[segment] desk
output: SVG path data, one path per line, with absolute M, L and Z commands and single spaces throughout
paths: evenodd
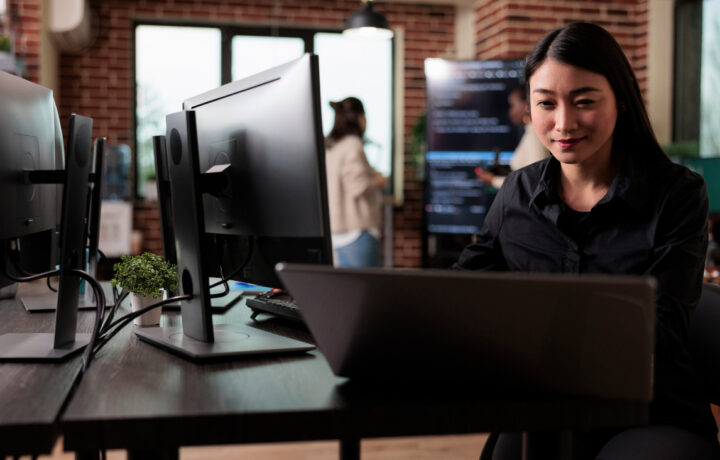
M 59 364 L 39 363 L 0 363 L 0 459 L 5 455 L 50 454 L 58 436 L 56 419 L 59 415 L 63 404 L 70 392 L 74 380 L 81 367 L 80 354 L 78 354 Z M 29 313 L 14 299 L 0 301 L 0 333 L 15 332 L 53 332 L 55 312 Z M 18 297 L 28 293 L 48 292 L 44 279 L 41 283 L 22 284 L 19 288 Z M 94 318 L 94 313 L 81 313 L 78 322 L 78 332 L 91 332 Z
M 335 377 L 319 351 L 299 355 L 246 359 L 223 363 L 195 364 L 139 341 L 128 327 L 116 337 L 100 352 L 84 377 L 61 419 L 65 449 L 80 452 L 108 449 L 176 451 L 179 446 L 341 439 L 342 458 L 356 457 L 359 450 L 359 439 L 373 437 L 474 433 L 498 430 L 562 430 L 629 425 L 647 422 L 648 405 L 640 402 L 562 397 L 504 395 L 479 391 L 476 385 L 458 384 L 406 383 L 362 384 Z M 222 315 L 214 315 L 215 323 L 242 323 L 310 342 L 309 334 L 273 321 L 258 324 L 249 319 L 250 312 L 242 301 Z M 178 313 L 165 313 L 162 325 L 179 325 Z

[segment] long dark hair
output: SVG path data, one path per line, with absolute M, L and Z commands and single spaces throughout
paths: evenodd
M 359 117 L 365 114 L 364 108 L 362 103 L 357 97 L 349 97 L 337 102 L 330 102 L 331 107 L 335 110 L 335 118 L 333 127 L 326 139 L 326 146 L 331 146 L 346 135 L 356 135 L 362 138 L 364 131 L 359 124 Z
M 524 71 L 524 79 L 526 83 L 526 91 L 529 91 L 529 79 L 547 57 L 605 76 L 612 88 L 618 105 L 618 116 L 613 135 L 613 149 L 621 149 L 624 153 L 644 155 L 656 158 L 668 158 L 658 143 L 650 123 L 637 80 L 630 64 L 621 48 L 611 34 L 601 27 L 594 24 L 580 22 L 570 24 L 549 33 L 538 42 L 527 59 Z

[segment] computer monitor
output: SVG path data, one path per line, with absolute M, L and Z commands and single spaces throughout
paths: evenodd
M 427 135 L 425 203 L 424 208 L 424 232 L 435 235 L 471 235 L 479 231 L 497 191 L 478 180 L 475 173 L 476 168 L 489 169 L 503 164 L 509 172 L 509 163 L 524 131 L 523 127 L 514 126 L 508 113 L 508 98 L 511 91 L 520 86 L 524 64 L 524 60 L 482 60 L 462 61 L 433 58 L 425 60 L 425 70 L 427 90 Z
M 219 246 L 233 249 L 225 263 L 227 275 L 246 262 L 245 269 L 236 275 L 236 279 L 277 287 L 282 286 L 273 270 L 276 262 L 332 263 L 325 177 L 324 148 L 320 111 L 318 57 L 308 54 L 296 60 L 186 100 L 183 112 L 168 115 L 166 141 L 180 290 L 181 295 L 191 294 L 193 298 L 182 302 L 182 334 L 171 328 L 143 328 L 134 332 L 143 340 L 195 360 L 253 353 L 308 350 L 308 345 L 273 335 L 262 336 L 259 330 L 234 326 L 213 327 L 207 278 L 221 263 L 215 255 Z
M 222 266 L 226 275 L 247 261 L 245 268 L 234 279 L 276 288 L 283 287 L 273 268 L 278 262 L 294 260 L 301 263 L 332 264 L 332 259 L 326 191 L 324 152 L 317 72 L 317 56 L 307 54 L 300 59 L 188 99 L 183 104 L 184 109 L 195 111 L 200 171 L 207 171 L 216 166 L 228 164 L 227 185 L 216 193 L 203 195 L 206 232 L 213 235 L 213 240 L 219 248 L 209 255 L 223 254 L 222 260 L 210 265 L 211 269 Z
M 0 100 L 4 101 L 0 109 L 0 210 L 4 218 L 0 221 L 0 244 L 3 254 L 3 273 L 17 273 L 16 267 L 9 267 L 8 253 L 11 242 L 20 243 L 19 251 L 27 258 L 40 261 L 46 256 L 48 269 L 52 261 L 44 245 L 22 245 L 22 240 L 43 232 L 53 233 L 58 220 L 57 199 L 58 184 L 62 184 L 61 243 L 61 270 L 54 333 L 9 333 L 0 335 L 0 360 L 59 360 L 84 347 L 89 339 L 89 334 L 76 334 L 77 301 L 79 278 L 70 274 L 71 268 L 81 268 L 86 236 L 85 223 L 89 176 L 93 162 L 90 150 L 92 127 L 92 119 L 76 115 L 70 118 L 66 169 L 62 169 L 62 133 L 51 90 L 0 71 Z

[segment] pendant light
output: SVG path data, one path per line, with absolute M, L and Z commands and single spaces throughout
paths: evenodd
M 345 29 L 343 32 L 344 36 L 367 38 L 373 38 L 388 39 L 393 37 L 393 32 L 390 28 L 387 18 L 383 14 L 378 12 L 373 9 L 372 0 L 363 0 L 363 5 L 361 9 L 351 15 L 347 21 Z

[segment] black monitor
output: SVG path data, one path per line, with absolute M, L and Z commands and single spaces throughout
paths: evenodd
M 212 272 L 222 265 L 226 275 L 248 260 L 243 271 L 235 276 L 237 280 L 278 288 L 283 287 L 274 270 L 276 263 L 284 261 L 317 264 L 332 264 L 332 259 L 325 180 L 324 144 L 319 103 L 319 86 L 316 76 L 317 57 L 308 54 L 298 60 L 186 100 L 183 104 L 184 109 L 195 111 L 200 171 L 208 171 L 215 166 L 229 164 L 227 185 L 216 193 L 203 195 L 205 229 L 217 246 L 211 255 L 222 254 L 220 260 L 210 266 Z
M 425 190 L 424 229 L 428 234 L 470 235 L 478 232 L 497 191 L 478 180 L 475 173 L 476 168 L 506 170 L 524 131 L 524 127 L 513 126 L 508 113 L 508 97 L 511 91 L 521 85 L 524 60 L 501 60 L 461 61 L 441 59 L 426 59 L 425 64 L 427 91 L 427 141 L 426 164 L 427 178 Z
M 93 161 L 91 149 L 92 119 L 74 114 L 70 119 L 66 170 L 62 169 L 62 134 L 51 90 L 0 71 L 0 98 L 3 102 L 0 112 L 0 210 L 3 214 L 0 226 L 0 244 L 3 254 L 3 273 L 17 273 L 17 267 L 10 266 L 8 255 L 12 244 L 29 258 L 36 260 L 46 257 L 48 268 L 52 262 L 44 245 L 22 245 L 22 239 L 34 234 L 54 231 L 58 219 L 57 196 L 58 184 L 62 184 L 62 204 L 60 242 L 60 279 L 54 333 L 8 333 L 0 336 L 0 360 L 59 360 L 82 348 L 89 339 L 89 334 L 76 334 L 76 325 L 79 279 L 70 273 L 71 269 L 81 268 L 86 236 L 85 219 L 88 200 L 88 183 Z
M 240 354 L 308 350 L 307 344 L 289 342 L 283 337 L 270 335 L 258 339 L 259 330 L 232 326 L 213 327 L 207 276 L 220 273 L 219 266 L 228 275 L 245 266 L 232 278 L 273 287 L 281 286 L 273 269 L 277 262 L 332 263 L 325 177 L 324 148 L 320 111 L 318 57 L 308 54 L 299 59 L 186 100 L 183 111 L 167 116 L 167 160 L 172 198 L 172 213 L 181 295 L 193 295 L 192 299 L 182 302 L 182 334 L 170 328 L 143 328 L 134 332 L 142 339 L 194 360 Z

